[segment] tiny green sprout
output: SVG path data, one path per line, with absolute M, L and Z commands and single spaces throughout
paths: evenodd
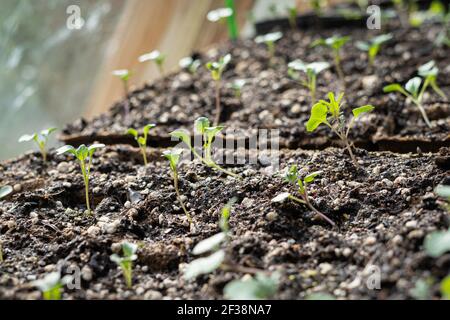
M 295 80 L 300 82 L 300 84 L 307 88 L 310 92 L 311 100 L 312 103 L 315 103 L 316 99 L 315 97 L 316 89 L 317 75 L 321 72 L 330 67 L 329 63 L 325 62 L 315 62 L 307 64 L 302 61 L 303 60 L 298 59 L 293 61 L 288 64 L 288 72 L 289 76 Z M 306 74 L 306 79 L 301 79 L 299 72 L 302 72 Z
M 275 295 L 278 289 L 279 283 L 279 279 L 280 275 L 276 272 L 269 276 L 263 273 L 258 273 L 253 277 L 247 278 L 247 277 L 229 282 L 224 288 L 224 294 L 225 298 L 232 300 L 254 300 L 269 299 Z
M 281 32 L 273 32 L 263 35 L 257 36 L 254 40 L 255 42 L 259 44 L 261 43 L 265 43 L 267 47 L 269 55 L 269 62 L 272 63 L 275 56 L 275 42 L 279 40 L 283 37 L 283 33 Z
M 246 85 L 246 80 L 244 79 L 235 79 L 230 85 L 230 86 L 234 91 L 235 96 L 236 98 L 240 98 L 242 92 L 242 88 Z
M 207 253 L 211 254 L 206 257 L 197 259 L 191 262 L 187 267 L 184 273 L 184 277 L 187 279 L 192 279 L 197 277 L 200 275 L 210 273 L 221 267 L 226 259 L 226 251 L 223 247 L 229 243 L 230 238 L 229 221 L 232 205 L 236 202 L 236 198 L 232 198 L 221 210 L 221 216 L 219 221 L 219 225 L 221 232 L 201 241 L 194 247 L 193 252 L 194 255 L 199 255 Z
M 154 50 L 150 52 L 139 56 L 138 61 L 142 63 L 145 62 L 149 61 L 153 61 L 156 65 L 161 75 L 165 74 L 164 73 L 164 69 L 163 66 L 166 56 L 166 55 L 157 50 Z
M 190 226 L 192 226 L 193 222 L 192 218 L 190 214 L 185 206 L 180 193 L 178 183 L 179 178 L 178 175 L 177 167 L 183 150 L 179 149 L 173 149 L 171 150 L 167 150 L 163 152 L 163 156 L 167 158 L 169 160 L 170 168 L 173 178 L 175 191 L 179 202 L 189 222 Z
M 205 117 L 199 117 L 195 122 L 194 126 L 196 132 L 202 135 L 203 141 L 203 157 L 193 148 L 189 134 L 182 130 L 176 130 L 170 133 L 171 136 L 179 139 L 186 144 L 194 155 L 207 166 L 214 169 L 221 171 L 235 178 L 240 179 L 240 176 L 230 171 L 223 168 L 214 162 L 212 155 L 212 144 L 216 136 L 224 127 L 222 126 L 217 126 L 211 127 L 209 120 Z
M 49 136 L 55 131 L 58 129 L 54 128 L 49 128 L 44 130 L 43 130 L 38 133 L 29 134 L 23 135 L 19 138 L 18 142 L 28 142 L 34 140 L 37 145 L 38 146 L 42 156 L 44 163 L 47 159 L 47 154 L 46 145 L 48 141 Z
M 440 289 L 442 298 L 446 300 L 450 300 L 450 275 L 448 275 L 441 281 L 440 285 Z
M 373 38 L 367 42 L 363 41 L 360 41 L 356 42 L 356 47 L 361 50 L 367 52 L 369 64 L 369 67 L 372 67 L 374 64 L 375 58 L 379 52 L 382 44 L 392 39 L 393 38 L 392 34 L 383 34 Z
M 122 242 L 122 248 L 123 256 L 121 257 L 116 254 L 112 254 L 109 259 L 114 262 L 121 268 L 127 287 L 130 288 L 132 287 L 132 271 L 133 263 L 137 258 L 136 252 L 139 247 L 135 244 L 127 242 Z
M 118 69 L 120 70 L 115 70 L 111 73 L 115 76 L 119 78 L 122 82 L 124 90 L 125 96 L 128 96 L 129 90 L 129 81 L 132 75 L 130 71 L 126 69 Z
M 0 187 L 0 200 L 7 197 L 9 195 L 13 192 L 13 187 L 9 185 L 4 186 Z
M 418 90 L 422 84 L 422 79 L 419 77 L 414 77 L 406 83 L 404 89 L 400 84 L 394 83 L 386 86 L 382 89 L 385 93 L 398 92 L 402 94 L 406 97 L 410 99 L 416 105 L 420 112 L 425 122 L 429 128 L 432 128 L 432 125 L 429 119 L 423 106 L 423 98 L 424 90 Z
M 85 186 L 85 192 L 87 212 L 89 215 L 91 212 L 89 197 L 89 183 L 90 175 L 92 160 L 93 155 L 96 149 L 105 147 L 105 144 L 94 144 L 88 147 L 83 144 L 76 149 L 72 146 L 68 145 L 63 146 L 57 150 L 57 154 L 59 155 L 67 153 L 74 155 L 79 162 L 82 173 Z
M 323 173 L 320 171 L 313 172 L 307 175 L 303 179 L 300 176 L 296 165 L 292 165 L 291 167 L 286 170 L 284 177 L 286 181 L 290 183 L 298 186 L 298 192 L 301 198 L 299 198 L 289 193 L 285 192 L 280 194 L 271 200 L 274 203 L 279 203 L 283 202 L 287 200 L 292 200 L 301 204 L 305 205 L 312 211 L 333 226 L 336 224 L 324 214 L 315 208 L 311 203 L 308 192 L 308 184 L 312 183 L 319 174 Z
M 325 46 L 333 50 L 334 59 L 336 70 L 341 81 L 344 85 L 344 74 L 341 65 L 341 48 L 350 40 L 350 36 L 342 36 L 344 37 L 337 36 L 333 36 L 325 39 L 319 39 L 315 41 L 311 44 L 311 47 L 320 46 Z
M 450 229 L 444 231 L 436 231 L 431 233 L 426 236 L 424 242 L 424 246 L 426 253 L 430 256 L 434 258 L 440 257 L 442 255 L 446 252 L 450 251 Z
M 222 75 L 223 72 L 231 60 L 231 55 L 227 54 L 219 59 L 218 61 L 208 62 L 205 67 L 211 72 L 211 76 L 215 83 L 215 99 L 216 107 L 214 125 L 218 125 L 221 115 L 221 110 L 220 95 Z
M 67 284 L 72 281 L 72 277 L 67 275 L 61 278 L 60 272 L 52 272 L 47 275 L 42 279 L 31 282 L 33 286 L 36 287 L 42 292 L 44 300 L 61 300 L 62 288 Z
M 286 9 L 286 10 L 288 14 L 288 19 L 290 27 L 294 30 L 297 29 L 297 14 L 298 14 L 296 6 L 295 5 L 293 6 L 288 6 Z
M 440 197 L 444 199 L 445 199 L 446 203 L 445 202 L 444 206 L 450 213 L 450 186 L 448 185 L 438 185 L 435 189 L 435 193 Z M 1 195 L 0 197 L 1 199 Z
M 190 72 L 188 73 L 194 74 L 196 73 L 201 64 L 201 61 L 198 59 L 194 59 L 191 57 L 185 57 L 179 60 L 179 65 L 181 68 L 186 70 Z
M 148 134 L 150 129 L 155 127 L 157 125 L 153 124 L 147 124 L 143 129 L 143 134 L 144 135 L 140 136 L 137 130 L 132 128 L 129 128 L 125 133 L 130 134 L 134 137 L 138 144 L 142 154 L 144 162 L 144 166 L 148 164 L 147 159 L 146 150 Z
M 359 165 L 352 151 L 352 145 L 349 140 L 349 133 L 355 122 L 359 117 L 366 113 L 373 111 L 374 107 L 370 105 L 366 105 L 352 109 L 353 116 L 351 120 L 346 124 L 344 116 L 341 110 L 343 93 L 339 94 L 337 101 L 333 92 L 328 92 L 329 101 L 321 100 L 312 106 L 310 118 L 306 124 L 307 131 L 312 132 L 316 130 L 319 125 L 324 124 L 328 126 L 342 141 L 347 149 L 355 167 L 359 168 Z
M 419 96 L 423 96 L 424 93 L 428 86 L 432 86 L 431 87 L 439 96 L 445 100 L 449 100 L 445 94 L 439 87 L 437 84 L 437 78 L 439 71 L 439 70 L 434 60 L 432 60 L 427 63 L 423 65 L 418 68 L 418 74 L 425 79 L 420 94 L 419 92 Z
M 430 291 L 434 281 L 432 278 L 426 278 L 424 279 L 418 279 L 415 283 L 414 287 L 409 290 L 409 293 L 414 299 L 419 300 L 428 300 L 430 297 Z

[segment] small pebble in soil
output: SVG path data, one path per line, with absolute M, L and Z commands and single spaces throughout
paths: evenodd
M 276 220 L 278 218 L 278 214 L 276 212 L 272 211 L 268 213 L 267 212 L 266 218 L 267 220 L 272 221 Z
M 19 192 L 23 189 L 22 188 L 21 184 L 15 184 L 13 187 L 14 192 Z
M 366 245 L 370 246 L 375 244 L 377 240 L 375 236 L 371 236 L 367 237 L 364 241 L 364 245 Z
M 111 251 L 114 253 L 119 254 L 121 251 L 122 247 L 121 243 L 113 243 L 111 246 Z
M 95 237 L 99 235 L 101 230 L 100 229 L 99 227 L 95 226 L 90 226 L 87 230 L 87 234 L 92 237 Z
M 84 265 L 82 269 L 81 270 L 81 275 L 83 280 L 87 281 L 91 281 L 93 277 L 93 273 L 91 268 L 87 265 Z

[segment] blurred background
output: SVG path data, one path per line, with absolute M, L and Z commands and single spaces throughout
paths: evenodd
M 121 82 L 110 74 L 115 69 L 133 69 L 132 85 L 138 86 L 159 76 L 153 63 L 140 64 L 137 59 L 141 54 L 157 49 L 167 54 L 165 65 L 168 72 L 177 69 L 179 59 L 196 50 L 204 50 L 213 44 L 227 39 L 227 28 L 223 24 L 209 22 L 206 18 L 208 11 L 225 6 L 223 0 L 38 0 L 0 0 L 0 160 L 13 157 L 35 146 L 31 144 L 20 144 L 16 141 L 22 134 L 35 132 L 51 126 L 59 128 L 81 116 L 89 118 L 107 110 L 114 102 L 124 96 Z M 242 36 L 252 36 L 252 22 L 287 15 L 287 7 L 295 5 L 299 12 L 305 11 L 313 1 L 301 0 L 235 0 L 237 19 Z M 80 10 L 74 11 L 74 5 Z

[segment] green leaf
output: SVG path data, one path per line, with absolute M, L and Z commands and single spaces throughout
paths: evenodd
M 40 134 L 46 138 L 52 133 L 56 131 L 58 129 L 53 127 L 51 128 L 49 128 L 41 131 Z
M 36 139 L 37 138 L 37 134 L 35 133 L 33 134 L 27 134 L 23 135 L 19 138 L 18 142 L 28 142 Z
M 318 102 L 312 107 L 311 111 L 311 115 L 307 123 L 306 124 L 307 131 L 310 132 L 314 131 L 319 125 L 327 121 L 327 118 L 328 110 L 327 106 L 320 102 Z
M 329 99 L 328 108 L 330 113 L 336 118 L 338 118 L 340 114 L 340 103 L 343 97 L 343 93 L 340 93 L 337 100 L 336 100 L 333 92 L 329 92 L 328 95 Z
M 441 281 L 440 288 L 441 294 L 443 299 L 450 300 L 450 275 L 448 275 Z
M 314 47 L 319 46 L 326 45 L 326 41 L 323 39 L 318 39 L 314 41 L 313 41 L 310 46 L 310 47 Z
M 439 196 L 443 198 L 445 198 L 450 199 L 450 186 L 446 185 L 438 185 L 435 189 L 435 193 Z
M 207 274 L 212 272 L 219 268 L 225 258 L 225 252 L 222 250 L 220 250 L 207 257 L 197 259 L 193 261 L 188 265 L 184 275 L 186 279 L 191 279 L 203 274 Z
M 138 144 L 141 146 L 146 146 L 146 140 L 145 138 L 141 136 L 142 137 L 138 137 L 137 140 Z
M 404 90 L 400 84 L 396 83 L 388 85 L 384 87 L 383 88 L 383 92 L 388 93 L 395 92 L 399 92 L 404 94 L 407 95 L 406 91 Z
M 180 157 L 183 151 L 182 149 L 173 149 L 171 150 L 167 150 L 163 152 L 163 156 L 167 158 L 169 160 L 171 169 L 176 172 L 176 168 L 178 164 Z
M 263 35 L 257 36 L 254 41 L 257 43 L 262 43 L 275 42 L 282 38 L 283 34 L 280 32 L 273 32 Z
M 357 118 L 362 114 L 367 113 L 373 111 L 375 107 L 371 105 L 366 105 L 364 106 L 358 107 L 352 110 L 352 112 L 355 118 Z
M 430 291 L 432 283 L 429 279 L 420 279 L 416 281 L 414 288 L 412 288 L 409 292 L 409 293 L 414 299 L 419 300 L 425 300 L 429 299 L 430 295 Z
M 66 145 L 61 147 L 56 150 L 57 155 L 60 155 L 66 153 L 70 153 L 76 156 L 76 149 L 72 146 L 70 145 Z
M 355 44 L 356 47 L 360 50 L 365 51 L 369 51 L 370 45 L 369 43 L 362 41 L 357 41 Z
M 97 143 L 98 144 L 92 144 L 92 145 L 88 147 L 88 151 L 91 156 L 94 153 L 96 149 L 103 148 L 105 147 L 105 144 L 101 144 Z
M 307 65 L 307 69 L 312 71 L 313 73 L 317 75 L 318 74 L 324 70 L 328 69 L 330 66 L 331 65 L 327 62 L 314 62 Z
M 130 128 L 125 132 L 128 134 L 129 134 L 133 135 L 136 140 L 138 136 L 138 131 L 136 129 Z
M 304 178 L 304 182 L 306 183 L 310 183 L 314 181 L 316 176 L 317 176 L 323 173 L 323 171 L 317 171 L 313 172 L 309 174 Z
M 381 45 L 381 44 L 390 40 L 393 38 L 392 34 L 388 33 L 390 34 L 383 34 L 375 37 L 370 41 L 375 45 Z
M 298 172 L 297 165 L 292 165 L 285 171 L 284 178 L 287 182 L 289 182 L 294 184 L 297 182 L 298 178 Z
M 194 123 L 194 128 L 196 132 L 200 134 L 204 134 L 207 127 L 211 126 L 210 125 L 209 119 L 205 117 L 200 117 L 196 119 Z
M 124 81 L 128 81 L 131 76 L 131 72 L 129 70 L 125 69 L 121 69 L 119 70 L 115 70 L 111 73 L 115 76 L 118 77 L 122 80 Z
M 218 249 L 221 243 L 225 241 L 226 237 L 227 236 L 225 232 L 221 232 L 217 234 L 201 241 L 194 247 L 193 251 L 192 251 L 194 255 L 198 255 Z
M 124 256 L 125 257 L 129 257 L 133 256 L 136 252 L 138 248 L 138 245 L 133 243 L 125 242 L 123 242 L 122 245 L 122 249 Z
M 83 144 L 79 146 L 76 151 L 76 157 L 80 160 L 84 160 L 88 157 L 89 153 L 89 149 Z
M 184 142 L 186 145 L 191 146 L 191 139 L 189 134 L 184 130 L 176 130 L 170 133 L 171 136 L 180 140 Z
M 4 186 L 3 185 L 0 189 L 0 199 L 7 197 L 7 196 L 13 192 L 13 187 L 12 187 L 8 185 Z
M 48 274 L 42 279 L 36 280 L 31 283 L 33 286 L 37 287 L 40 291 L 45 292 L 53 289 L 61 284 L 61 277 L 60 272 L 53 272 Z
M 228 201 L 226 205 L 222 208 L 221 213 L 219 224 L 220 227 L 223 232 L 228 232 L 229 228 L 229 220 L 231 213 L 231 209 L 233 205 L 237 200 L 237 199 L 238 198 L 234 197 Z
M 432 60 L 423 65 L 418 68 L 418 74 L 423 77 L 436 77 L 438 74 L 439 70 L 436 65 L 434 60 Z
M 209 127 L 205 128 L 205 136 L 206 134 L 208 144 L 210 144 L 214 138 L 220 131 L 224 129 L 224 127 L 222 126 L 218 126 L 214 127 Z
M 419 77 L 415 77 L 411 79 L 405 84 L 405 89 L 414 96 L 416 97 L 418 95 L 420 86 L 422 82 L 422 79 Z
M 249 279 L 245 279 L 235 280 L 227 284 L 224 288 L 224 292 L 225 298 L 235 300 L 253 300 L 268 299 L 275 295 L 278 289 L 279 275 L 276 273 L 270 276 L 265 275 L 261 273 L 257 273 L 255 277 Z
M 147 136 L 150 129 L 154 128 L 157 125 L 155 124 L 146 124 L 148 125 L 144 126 L 143 130 L 144 136 Z
M 424 243 L 424 248 L 428 255 L 435 258 L 440 256 L 446 252 L 450 250 L 450 229 L 446 231 L 437 231 L 433 232 L 426 237 Z

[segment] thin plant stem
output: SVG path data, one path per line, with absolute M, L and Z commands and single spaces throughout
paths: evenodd
M 324 214 L 322 213 L 318 210 L 310 203 L 306 189 L 306 187 L 305 186 L 304 193 L 305 194 L 301 194 L 302 199 L 300 199 L 294 196 L 290 195 L 289 198 L 297 202 L 304 204 L 311 210 L 316 214 L 329 223 L 333 226 L 335 226 L 335 223 Z
M 178 200 L 188 220 L 190 225 L 193 225 L 193 221 L 191 216 L 184 204 L 184 203 L 182 200 L 178 185 L 178 175 L 177 171 L 173 171 L 172 169 L 172 173 L 174 182 L 174 187 L 177 197 Z
M 90 164 L 89 165 L 88 172 L 86 169 L 85 162 L 82 160 L 80 160 L 80 164 L 83 176 L 85 187 L 85 191 L 86 203 L 88 214 L 92 213 L 91 212 L 89 200 L 89 178 Z M 92 160 L 89 160 L 89 164 L 91 161 Z
M 146 167 L 148 163 L 147 159 L 146 150 L 146 146 L 141 145 L 140 147 L 144 162 L 144 164 Z
M 338 76 L 340 80 L 343 87 L 345 88 L 345 79 L 343 71 L 341 65 L 341 60 L 340 55 L 338 51 L 335 52 L 335 56 L 334 58 L 336 70 L 338 74 Z
M 432 128 L 432 125 L 421 102 L 418 101 L 418 99 L 415 99 L 413 100 L 416 105 L 421 113 L 423 118 L 425 122 L 429 128 Z
M 345 146 L 348 151 L 352 161 L 355 167 L 358 169 L 360 168 L 356 158 L 353 152 L 347 136 L 348 132 L 347 130 L 347 134 L 342 134 L 337 131 L 334 127 L 327 122 L 326 121 L 326 125 L 328 125 L 333 132 L 344 142 Z
M 219 123 L 221 115 L 220 93 L 221 84 L 220 80 L 218 80 L 216 81 L 215 92 L 215 100 L 216 108 L 214 122 L 213 122 L 216 127 Z

